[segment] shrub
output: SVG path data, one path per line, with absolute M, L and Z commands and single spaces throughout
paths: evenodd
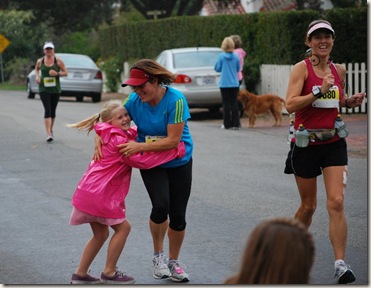
M 119 88 L 119 84 L 121 83 L 121 74 L 123 70 L 123 63 L 121 58 L 117 56 L 113 56 L 115 57 L 111 57 L 106 60 L 102 60 L 98 61 L 98 65 L 100 68 L 104 73 L 106 77 L 106 81 L 105 83 L 107 87 L 109 92 L 117 92 Z

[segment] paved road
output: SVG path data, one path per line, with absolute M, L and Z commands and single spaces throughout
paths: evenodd
M 64 124 L 74 122 L 99 111 L 101 103 L 61 101 L 58 108 L 54 143 L 46 144 L 42 117 L 43 109 L 39 98 L 28 100 L 22 92 L 0 91 L 0 127 L 1 131 L 0 144 L 0 283 L 11 284 L 67 284 L 78 262 L 84 245 L 90 235 L 89 226 L 70 227 L 68 221 L 71 209 L 70 200 L 76 185 L 86 168 L 93 152 L 93 137 L 65 127 Z M 180 260 L 185 263 L 191 279 L 190 284 L 219 284 L 236 269 L 247 237 L 252 228 L 263 219 L 279 216 L 293 216 L 299 201 L 293 177 L 283 174 L 283 165 L 288 149 L 286 142 L 287 127 L 273 128 L 269 125 L 270 118 L 261 117 L 255 129 L 242 128 L 238 131 L 220 130 L 221 118 L 207 119 L 202 111 L 193 111 L 190 126 L 195 144 L 193 189 L 189 204 L 187 233 Z M 368 285 L 368 224 L 367 148 L 364 140 L 356 141 L 366 135 L 367 121 L 364 116 L 357 119 L 347 122 L 353 136 L 349 140 L 352 152 L 349 161 L 349 183 L 346 195 L 346 211 L 349 229 L 347 259 L 356 273 L 357 280 L 354 284 Z M 118 266 L 131 273 L 137 280 L 137 284 L 174 284 L 170 281 L 158 281 L 151 277 L 151 238 L 147 227 L 150 204 L 138 171 L 133 169 L 131 190 L 127 199 L 128 217 L 132 225 L 132 230 Z M 311 279 L 311 284 L 333 284 L 333 255 L 328 236 L 328 217 L 325 207 L 325 195 L 322 181 L 319 177 L 318 207 L 311 229 L 316 242 L 316 256 Z M 91 267 L 91 272 L 96 275 L 100 273 L 104 263 L 105 246 Z

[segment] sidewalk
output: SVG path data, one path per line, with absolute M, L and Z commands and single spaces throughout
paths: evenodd
M 348 150 L 349 156 L 356 157 L 367 157 L 368 145 L 368 114 L 343 114 L 342 117 L 348 128 L 350 133 L 348 137 L 346 138 L 348 146 Z M 278 133 L 287 133 L 281 130 L 288 129 L 290 122 L 291 118 L 287 115 L 283 115 L 281 127 L 277 127 L 271 126 L 274 124 L 274 120 L 273 116 L 269 113 L 258 116 L 254 128 L 248 128 L 248 117 L 245 115 L 241 120 L 242 129 L 253 129 L 257 130 L 262 129 L 271 131 L 275 131 Z
M 356 157 L 367 157 L 368 145 L 368 114 L 343 114 L 342 116 L 350 132 L 349 136 L 347 138 L 349 156 Z M 281 127 L 273 127 L 274 120 L 272 115 L 268 112 L 266 114 L 257 116 L 255 127 L 253 128 L 248 128 L 248 116 L 244 115 L 241 119 L 241 123 L 242 129 L 266 129 L 271 128 L 276 130 L 280 133 L 286 133 L 286 131 L 280 131 L 288 128 L 291 120 L 289 115 L 283 115 Z M 192 113 L 202 114 L 201 119 L 208 121 L 222 123 L 222 113 L 216 121 L 215 115 L 210 116 L 206 109 L 191 109 L 192 119 L 199 118 Z M 118 99 L 123 100 L 127 95 L 120 93 L 103 93 L 102 97 L 102 101 L 106 101 L 112 99 Z

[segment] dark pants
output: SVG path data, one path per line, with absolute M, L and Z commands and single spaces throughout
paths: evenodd
M 56 109 L 59 101 L 60 95 L 60 94 L 44 92 L 40 92 L 40 97 L 44 107 L 44 118 L 55 118 L 56 116 Z
M 239 109 L 237 99 L 238 94 L 239 90 L 239 87 L 234 87 L 232 88 L 220 88 L 222 97 L 223 111 L 223 115 L 224 127 L 227 129 L 234 127 L 238 128 L 239 126 L 240 128 L 240 120 Z
M 157 167 L 150 169 L 140 171 L 143 181 L 149 195 L 152 205 L 152 210 L 150 218 L 155 224 L 160 224 L 167 220 L 169 215 L 170 222 L 169 227 L 176 231 L 183 231 L 186 227 L 186 210 L 191 191 L 192 175 L 192 157 L 189 162 L 182 166 L 171 168 L 165 168 Z

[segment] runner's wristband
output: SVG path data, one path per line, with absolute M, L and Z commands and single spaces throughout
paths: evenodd
M 345 107 L 349 109 L 351 109 L 351 107 L 349 106 L 347 101 L 350 99 L 348 97 L 345 101 Z

